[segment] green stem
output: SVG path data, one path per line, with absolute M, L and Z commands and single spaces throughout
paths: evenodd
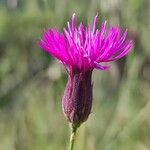
M 71 126 L 71 132 L 70 139 L 70 143 L 69 150 L 73 150 L 74 148 L 74 144 L 76 135 L 77 127 Z

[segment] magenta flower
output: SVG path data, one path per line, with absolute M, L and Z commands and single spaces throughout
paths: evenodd
M 56 58 L 62 63 L 63 63 L 67 70 L 69 75 L 68 80 L 64 94 L 62 105 L 63 105 L 63 110 L 66 117 L 74 126 L 79 126 L 82 122 L 86 121 L 91 111 L 92 103 L 92 86 L 91 82 L 92 72 L 94 68 L 102 70 L 105 70 L 109 68 L 109 66 L 103 66 L 102 63 L 115 61 L 121 58 L 131 51 L 134 45 L 132 40 L 126 40 L 127 30 L 122 34 L 120 27 L 111 27 L 108 31 L 107 29 L 106 22 L 102 23 L 100 30 L 96 28 L 98 20 L 98 15 L 96 15 L 94 21 L 92 29 L 89 24 L 87 27 L 83 26 L 82 21 L 78 27 L 76 24 L 76 18 L 74 13 L 70 24 L 68 21 L 68 25 L 67 29 L 64 29 L 64 33 L 61 33 L 55 29 L 48 29 L 44 34 L 42 38 L 39 43 L 40 47 L 46 51 L 49 54 Z

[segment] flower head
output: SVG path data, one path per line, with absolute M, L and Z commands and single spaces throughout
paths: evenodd
M 98 15 L 95 16 L 93 25 L 92 29 L 89 24 L 87 27 L 83 27 L 82 21 L 78 27 L 76 24 L 76 18 L 74 13 L 72 17 L 71 23 L 68 22 L 68 25 L 66 29 L 64 29 L 64 33 L 60 33 L 55 29 L 48 29 L 44 34 L 42 38 L 39 43 L 41 48 L 43 49 L 49 54 L 55 57 L 59 60 L 69 69 L 76 68 L 83 71 L 90 70 L 95 69 L 93 68 L 104 70 L 109 68 L 109 66 L 102 66 L 103 61 L 104 62 L 108 62 L 115 61 L 121 58 L 127 54 L 133 47 L 133 41 L 131 40 L 126 40 L 127 33 L 127 29 L 123 34 L 118 26 L 116 27 L 111 27 L 108 32 L 107 30 L 106 21 L 102 23 L 100 30 L 96 28 L 98 20 Z
M 89 24 L 86 28 L 81 22 L 77 28 L 75 13 L 72 17 L 71 23 L 68 22 L 68 26 L 67 29 L 64 29 L 64 33 L 60 33 L 55 29 L 48 29 L 44 34 L 42 38 L 39 43 L 40 47 L 45 50 L 48 54 L 52 55 L 64 64 L 68 71 L 68 80 L 64 94 L 62 102 L 63 110 L 66 117 L 73 126 L 78 127 L 82 122 L 86 121 L 91 111 L 92 103 L 92 85 L 91 81 L 92 76 L 92 72 L 94 68 L 102 70 L 108 69 L 110 66 L 103 66 L 102 63 L 107 62 L 115 61 L 121 58 L 127 54 L 133 47 L 133 40 L 126 40 L 127 30 L 122 34 L 120 27 L 111 27 L 108 32 L 107 29 L 106 22 L 102 23 L 100 30 L 96 28 L 98 20 L 98 15 L 96 15 L 94 21 L 92 29 Z

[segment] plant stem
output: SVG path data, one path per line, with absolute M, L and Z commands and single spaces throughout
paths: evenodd
M 77 127 L 73 126 L 71 126 L 71 132 L 70 139 L 70 143 L 69 150 L 73 150 L 74 148 L 74 144 L 76 135 Z

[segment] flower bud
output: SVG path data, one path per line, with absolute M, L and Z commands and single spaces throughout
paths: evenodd
M 78 127 L 82 122 L 86 121 L 91 111 L 92 103 L 92 83 L 91 85 L 92 71 L 90 70 L 83 72 L 82 72 L 78 70 L 74 70 L 73 73 L 69 74 L 68 81 L 65 90 L 64 95 L 62 101 L 62 105 L 64 113 L 69 122 L 73 124 L 71 125 Z

